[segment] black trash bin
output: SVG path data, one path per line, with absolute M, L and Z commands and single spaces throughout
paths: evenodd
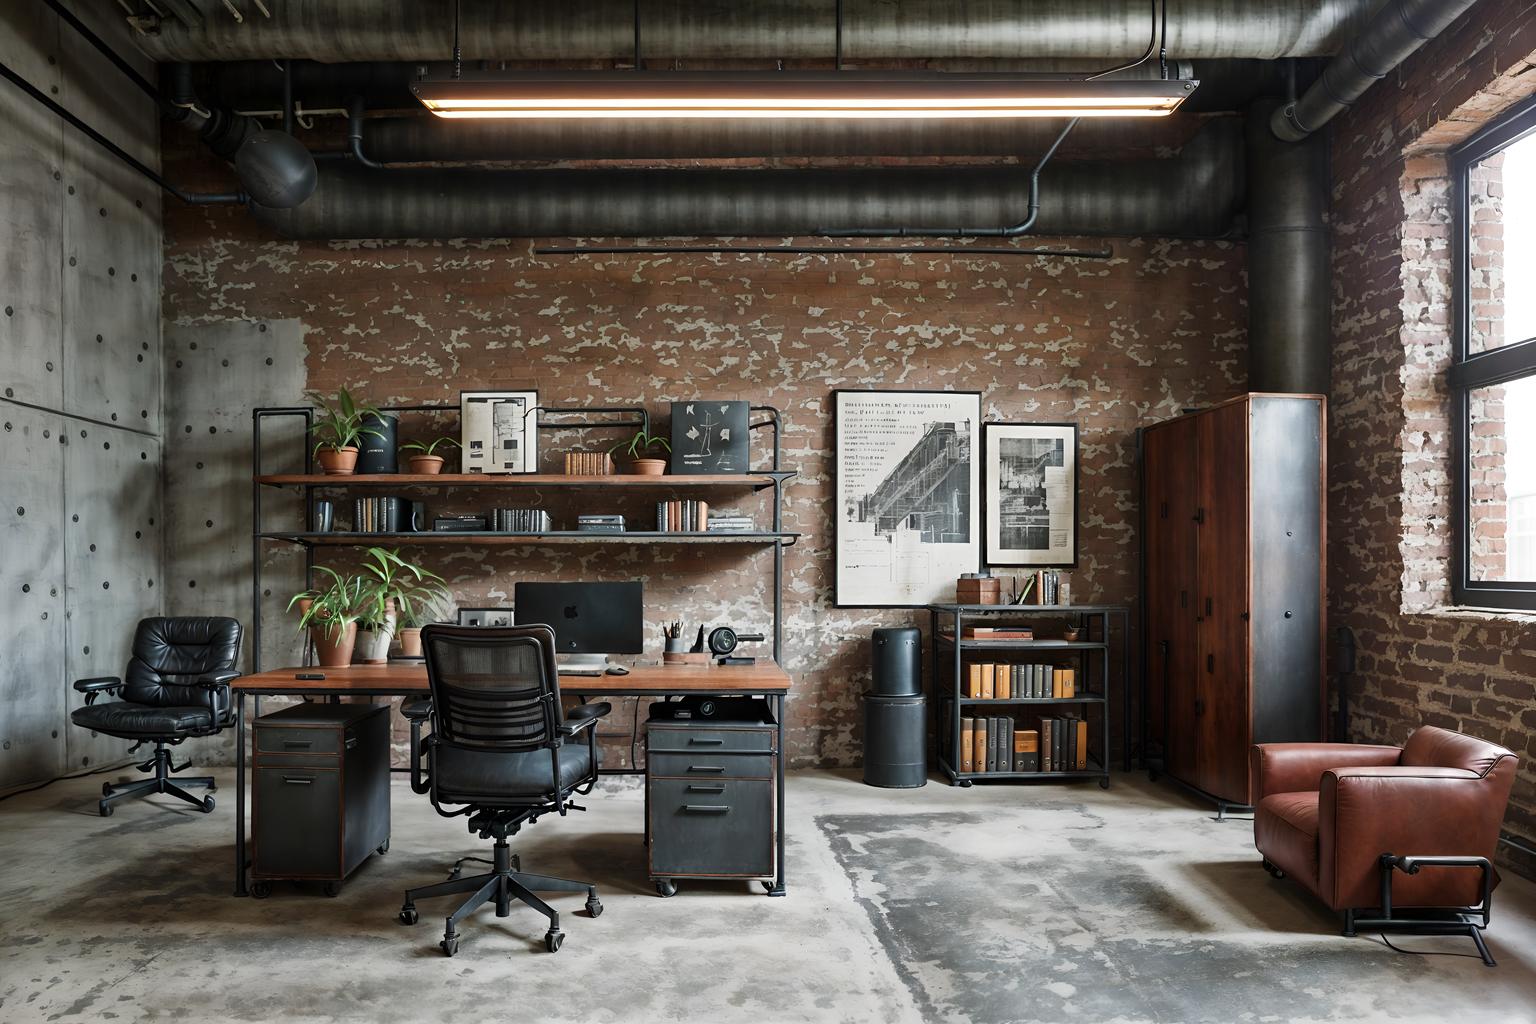
M 886 788 L 918 788 L 927 782 L 925 701 L 921 684 L 921 635 L 917 628 L 879 628 L 873 632 L 871 644 L 872 689 L 864 695 L 864 780 L 866 784 Z
M 921 694 L 921 633 L 916 627 L 874 629 L 871 642 L 872 694 L 879 696 L 896 696 L 907 697 Z

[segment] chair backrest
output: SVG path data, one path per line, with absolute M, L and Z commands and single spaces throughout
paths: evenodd
M 237 669 L 242 638 L 242 627 L 236 619 L 224 617 L 153 617 L 141 620 L 136 629 L 131 657 L 125 673 L 121 698 L 128 702 L 152 706 L 207 706 L 207 690 L 189 684 L 205 673 Z
M 527 625 L 512 627 L 466 627 L 432 624 L 423 628 L 422 639 L 433 706 L 434 732 L 438 742 L 468 749 L 526 751 L 549 745 L 557 735 L 562 716 L 555 658 L 555 633 L 549 625 Z
M 1438 767 L 1467 769 L 1485 777 L 1502 757 L 1515 758 L 1514 754 L 1501 746 L 1445 729 L 1424 725 L 1414 732 L 1404 745 L 1399 764 L 1408 767 Z

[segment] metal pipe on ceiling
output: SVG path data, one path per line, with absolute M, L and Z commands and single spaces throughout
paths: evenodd
M 1148 28 L 1146 0 L 852 0 L 844 0 L 841 49 L 844 61 L 906 59 L 1135 58 L 1145 48 Z M 304 58 L 322 61 L 442 60 L 452 52 L 454 0 L 350 0 L 322 5 L 291 0 L 273 10 L 271 19 L 207 19 L 193 25 L 172 17 L 134 22 L 141 48 L 157 61 L 184 61 Z M 752 3 L 696 3 L 650 0 L 639 5 L 648 65 L 677 60 L 832 59 L 836 45 L 837 0 L 768 0 Z M 1167 51 L 1173 58 L 1277 58 L 1333 55 L 1365 21 L 1381 0 L 1181 0 L 1168 17 Z M 464 60 L 629 61 L 634 58 L 636 6 L 632 0 L 572 0 L 554 5 L 514 0 L 480 0 L 461 11 Z

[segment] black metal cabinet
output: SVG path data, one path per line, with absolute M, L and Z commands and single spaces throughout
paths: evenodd
M 725 700 L 654 704 L 647 730 L 647 824 L 650 874 L 661 896 L 673 895 L 677 878 L 771 878 L 775 872 L 775 781 L 780 751 L 775 748 L 776 729 L 765 700 Z
M 336 895 L 341 882 L 371 853 L 387 851 L 390 832 L 389 777 L 389 718 L 387 705 L 301 703 L 261 717 L 254 722 L 254 783 L 252 793 L 253 895 L 266 896 L 270 879 L 302 879 L 324 881 L 328 895 Z

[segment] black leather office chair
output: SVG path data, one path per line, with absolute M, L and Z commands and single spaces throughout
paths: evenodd
M 491 872 L 460 878 L 460 860 L 445 882 L 407 891 L 398 919 L 406 925 L 418 922 L 415 900 L 461 893 L 474 894 L 447 917 L 441 948 L 450 957 L 459 949 L 458 923 L 493 898 L 498 918 L 509 916 L 513 897 L 544 915 L 549 921 L 545 948 L 558 952 L 564 937 L 557 912 L 534 892 L 587 892 L 588 915 L 598 917 L 603 909 L 593 884 L 520 872 L 520 860 L 512 856 L 506 839 L 542 815 L 580 808 L 570 798 L 590 791 L 597 778 L 599 761 L 594 723 L 611 710 L 609 703 L 592 703 L 563 714 L 556 667 L 554 631 L 547 624 L 497 628 L 427 625 L 422 636 L 431 697 L 408 700 L 401 710 L 412 723 L 412 789 L 430 794 L 434 806 L 443 816 L 469 815 L 468 831 L 495 840 Z M 432 733 L 422 740 L 421 725 L 430 718 Z
M 190 761 L 174 767 L 169 748 L 189 738 L 213 735 L 234 722 L 229 682 L 241 674 L 237 669 L 243 628 L 236 619 L 219 617 L 155 617 L 141 620 L 136 629 L 132 653 L 124 677 L 96 677 L 74 681 L 74 689 L 86 695 L 86 705 L 71 713 L 75 725 L 136 742 L 131 751 L 148 742 L 155 743 L 155 756 L 137 767 L 142 771 L 154 770 L 154 778 L 118 785 L 104 784 L 98 807 L 101 816 L 111 816 L 115 800 L 158 793 L 173 795 L 210 812 L 215 806 L 211 795 L 200 800 L 181 787 L 202 786 L 211 792 L 217 789 L 213 777 L 184 778 L 178 787 L 168 776 L 189 767 Z M 102 692 L 121 698 L 112 702 L 96 703 Z

